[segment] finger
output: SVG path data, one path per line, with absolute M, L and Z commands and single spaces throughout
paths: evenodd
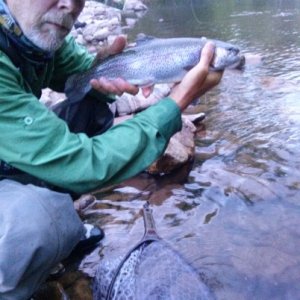
M 93 88 L 103 93 L 114 93 L 118 95 L 119 96 L 126 92 L 127 93 L 134 95 L 138 93 L 139 89 L 137 86 L 130 84 L 122 78 L 118 78 L 114 80 L 108 80 L 105 78 L 101 78 L 97 80 L 95 79 L 91 80 L 91 84 Z
M 104 59 L 111 55 L 113 55 L 119 53 L 125 48 L 127 41 L 125 37 L 123 36 L 118 36 L 110 46 L 105 46 L 101 47 L 97 53 L 94 64 L 98 63 L 99 61 Z
M 198 85 L 202 84 L 207 76 L 209 72 L 209 67 L 210 63 L 214 56 L 215 46 L 212 42 L 207 42 L 204 46 L 201 52 L 201 55 L 199 63 L 189 72 L 188 77 L 187 75 L 188 80 L 191 80 L 191 78 L 198 81 Z
M 129 83 L 125 80 L 121 78 L 117 78 L 114 82 L 118 87 L 121 91 L 134 95 L 135 95 L 139 92 L 139 88 L 136 86 Z
M 90 81 L 91 86 L 98 91 L 103 93 L 106 94 L 112 94 L 121 95 L 123 92 L 119 90 L 117 86 L 112 82 L 114 81 L 110 81 L 103 77 L 99 78 L 101 79 L 94 79 Z
M 108 51 L 109 55 L 113 55 L 119 53 L 125 48 L 127 41 L 125 37 L 123 36 L 118 36 L 114 41 L 110 47 L 109 47 Z
M 200 61 L 198 65 L 198 67 L 203 68 L 207 67 L 208 68 L 214 56 L 215 49 L 215 45 L 211 42 L 209 42 L 205 44 L 201 52 L 201 56 Z

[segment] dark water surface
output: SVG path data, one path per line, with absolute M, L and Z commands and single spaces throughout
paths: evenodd
M 100 253 L 108 259 L 122 255 L 141 237 L 143 230 L 140 209 L 146 199 L 152 201 L 158 231 L 162 237 L 185 256 L 199 271 L 200 276 L 218 299 L 300 299 L 300 103 L 300 1 L 268 1 L 248 0 L 238 1 L 196 0 L 190 1 L 168 0 L 148 2 L 149 11 L 130 33 L 131 37 L 140 32 L 161 37 L 190 36 L 203 36 L 229 41 L 239 46 L 249 59 L 245 72 L 226 71 L 222 83 L 202 99 L 199 105 L 207 114 L 204 127 L 198 133 L 196 139 L 196 160 L 185 182 L 175 177 L 167 181 L 150 178 L 145 175 L 138 180 L 128 181 L 123 189 L 99 195 L 102 200 L 87 213 L 106 229 L 107 235 Z

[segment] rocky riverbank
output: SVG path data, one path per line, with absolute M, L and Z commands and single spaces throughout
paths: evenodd
M 111 44 L 115 37 L 126 32 L 125 31 L 132 27 L 138 20 L 141 17 L 146 13 L 147 9 L 146 5 L 140 0 L 126 0 L 123 5 L 123 10 L 105 5 L 99 2 L 91 1 L 87 1 L 84 9 L 74 27 L 72 31 L 73 36 L 76 38 L 77 42 L 87 47 L 91 53 L 98 51 L 103 45 Z

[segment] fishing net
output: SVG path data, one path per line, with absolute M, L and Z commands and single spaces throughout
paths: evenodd
M 206 285 L 202 282 L 198 273 L 184 258 L 178 251 L 174 250 L 171 246 L 156 235 L 153 219 L 151 220 L 152 215 L 149 215 L 149 209 L 146 213 L 146 221 L 145 218 L 145 209 L 144 207 L 145 234 L 142 240 L 121 260 L 111 265 L 99 265 L 95 278 L 94 285 L 94 300 L 172 300 L 195 300 L 214 299 Z

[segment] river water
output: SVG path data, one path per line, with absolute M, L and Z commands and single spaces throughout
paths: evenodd
M 198 130 L 196 138 L 196 158 L 191 170 L 181 170 L 172 176 L 164 178 L 154 178 L 144 174 L 108 191 L 98 194 L 100 201 L 86 212 L 87 217 L 104 227 L 107 234 L 99 253 L 108 260 L 124 255 L 142 236 L 143 226 L 140 210 L 145 199 L 151 202 L 159 234 L 186 258 L 189 263 L 196 267 L 203 281 L 213 293 L 216 299 L 300 299 L 300 97 L 300 1 L 261 1 L 255 0 L 231 1 L 168 0 L 148 2 L 149 10 L 130 32 L 130 38 L 141 32 L 158 37 L 203 36 L 224 40 L 238 45 L 247 58 L 245 71 L 226 71 L 221 84 L 201 99 L 198 106 L 207 116 L 203 126 Z

